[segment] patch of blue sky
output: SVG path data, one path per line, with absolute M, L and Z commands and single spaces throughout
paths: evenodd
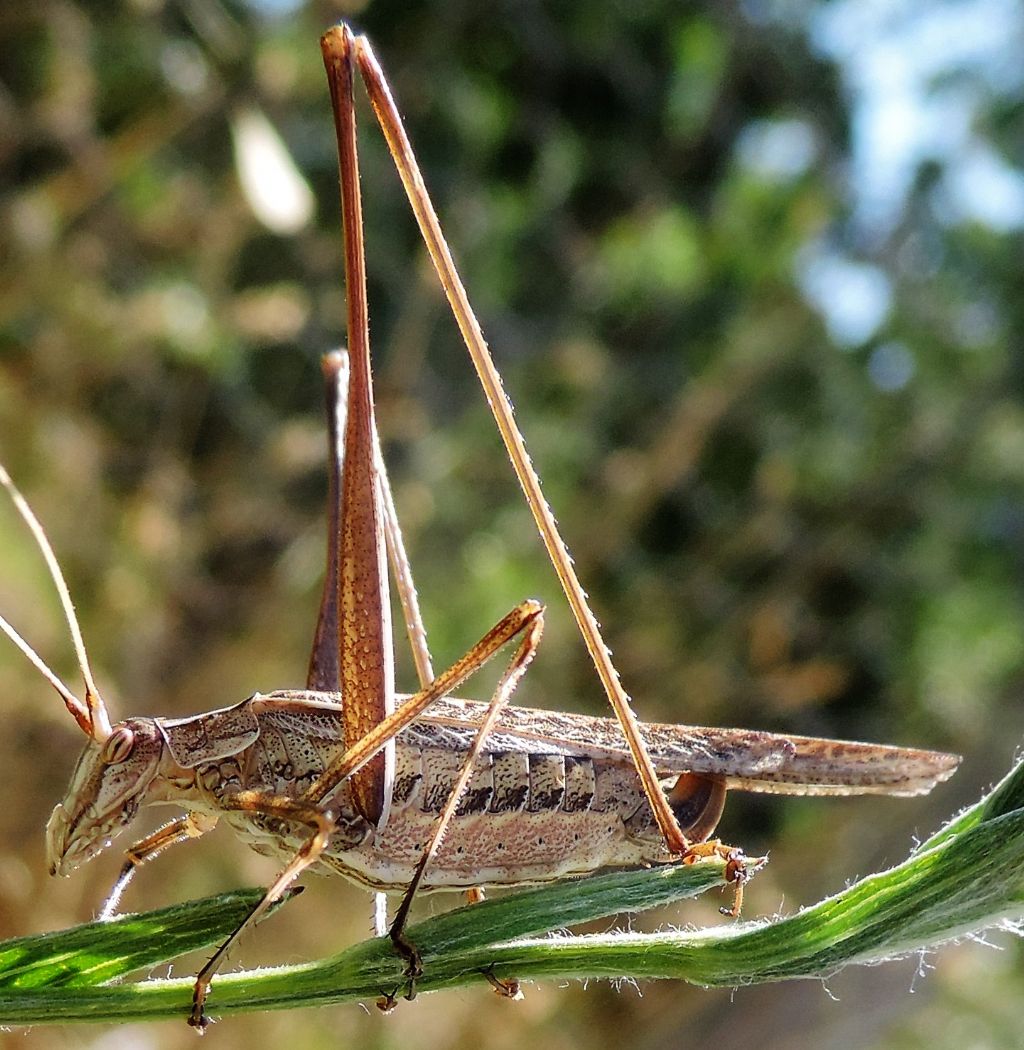
M 797 267 L 797 277 L 804 296 L 820 313 L 833 340 L 842 348 L 852 348 L 862 345 L 872 338 L 885 321 L 891 308 L 892 288 L 888 277 L 880 267 L 852 260 L 822 244 L 815 243 L 802 252 Z
M 916 369 L 916 363 L 913 355 L 907 346 L 899 342 L 886 342 L 874 348 L 869 356 L 867 368 L 869 377 L 878 390 L 887 393 L 895 393 L 905 388 L 912 379 Z
M 754 120 L 742 130 L 737 142 L 737 158 L 744 167 L 762 178 L 782 182 L 797 178 L 806 172 L 816 159 L 817 147 L 813 130 L 807 122 L 793 118 Z
M 882 242 L 901 216 L 911 184 L 921 163 L 935 161 L 942 165 L 951 221 L 967 218 L 1003 231 L 1024 226 L 1024 176 L 979 137 L 975 129 L 977 117 L 992 95 L 1016 94 L 1024 85 L 1024 6 L 1017 0 L 951 0 L 926 4 L 909 0 L 840 0 L 819 6 L 811 21 L 812 42 L 839 64 L 854 110 L 851 179 L 854 230 L 869 244 Z

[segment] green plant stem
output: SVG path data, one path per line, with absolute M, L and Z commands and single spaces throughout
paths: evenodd
M 724 864 L 716 860 L 560 883 L 459 909 L 411 927 L 408 935 L 422 950 L 425 974 L 416 986 L 420 992 L 483 982 L 485 970 L 519 980 L 616 977 L 680 979 L 713 987 L 828 975 L 850 963 L 874 962 L 930 947 L 956 937 L 1024 917 L 1024 773 L 1019 765 L 995 790 L 920 846 L 902 865 L 859 881 L 848 889 L 790 917 L 769 922 L 726 923 L 709 929 L 648 934 L 552 935 L 547 931 L 621 912 L 634 912 L 693 896 L 723 882 Z M 150 1019 L 188 1015 L 192 980 L 151 980 L 118 985 L 100 983 L 173 954 L 218 941 L 252 902 L 252 894 L 238 894 L 0 946 L 0 1021 L 6 1024 Z M 368 999 L 404 988 L 401 965 L 387 939 L 370 939 L 326 960 L 303 965 L 222 975 L 216 978 L 208 1008 L 213 1015 Z

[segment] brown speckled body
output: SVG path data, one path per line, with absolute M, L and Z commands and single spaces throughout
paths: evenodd
M 427 870 L 423 889 L 538 883 L 597 870 L 658 864 L 670 861 L 616 720 L 509 707 L 491 736 L 436 858 Z M 342 748 L 342 700 L 338 694 L 291 691 L 255 696 L 231 708 L 176 721 L 154 720 L 167 745 L 165 767 L 156 779 L 174 783 L 175 790 L 151 801 L 172 801 L 206 817 L 223 818 L 256 850 L 289 861 L 309 835 L 304 826 L 252 812 L 224 808 L 224 799 L 241 791 L 299 799 Z M 692 773 L 744 790 L 812 794 L 918 794 L 952 773 L 956 758 L 917 750 L 742 730 L 655 724 L 644 726 L 645 741 L 667 788 L 679 774 Z M 337 818 L 336 829 L 319 864 L 375 888 L 398 891 L 407 886 L 437 818 L 449 796 L 486 705 L 445 698 L 398 736 L 390 816 L 379 833 L 357 813 L 346 781 L 328 801 Z M 692 813 L 676 811 L 684 830 L 702 812 L 699 799 Z
M 109 744 L 90 743 L 82 754 L 66 798 L 56 807 L 46 828 L 51 869 L 64 875 L 97 854 L 148 804 L 172 804 L 189 812 L 156 847 L 207 832 L 222 818 L 256 849 L 289 863 L 309 840 L 311 824 L 269 814 L 288 811 L 288 803 L 300 802 L 323 771 L 342 751 L 342 696 L 326 692 L 285 691 L 252 697 L 231 707 L 182 719 L 132 718 L 113 726 Z M 525 708 L 507 708 L 492 732 L 438 854 L 426 871 L 424 889 L 532 883 L 609 868 L 659 864 L 670 860 L 616 720 Z M 957 756 L 906 748 L 732 729 L 645 723 L 642 734 L 669 803 L 689 841 L 702 841 L 715 827 L 727 789 L 794 794 L 921 794 L 953 773 Z M 379 832 L 359 814 L 346 780 L 326 800 L 335 830 L 318 864 L 376 888 L 405 889 L 461 768 L 488 705 L 448 698 L 439 700 L 397 737 L 389 817 Z M 153 839 L 140 842 L 145 857 L 153 854 Z
M 592 757 L 569 745 L 530 745 L 519 735 L 499 732 L 492 737 L 421 888 L 429 889 L 534 883 L 611 867 L 633 867 L 670 860 L 628 756 Z M 341 705 L 328 702 L 325 694 L 291 693 L 246 701 L 259 726 L 259 738 L 236 754 L 196 767 L 195 791 L 185 804 L 221 816 L 257 851 L 289 861 L 308 834 L 303 827 L 247 812 L 222 810 L 221 799 L 242 790 L 297 797 L 341 751 Z M 474 727 L 446 725 L 428 718 L 414 724 L 396 740 L 396 770 L 389 820 L 379 834 L 357 814 L 346 783 L 329 800 L 339 822 L 319 863 L 376 889 L 404 891 L 461 769 Z M 447 702 L 445 710 L 457 710 L 457 702 Z

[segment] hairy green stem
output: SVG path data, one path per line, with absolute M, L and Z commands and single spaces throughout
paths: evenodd
M 455 910 L 412 927 L 408 934 L 422 949 L 425 974 L 416 987 L 423 992 L 484 981 L 484 972 L 517 979 L 626 977 L 635 979 L 674 978 L 715 987 L 828 975 L 850 963 L 874 962 L 930 947 L 955 937 L 1024 918 L 1024 767 L 1018 766 L 999 786 L 923 844 L 901 865 L 857 882 L 848 889 L 790 917 L 769 922 L 730 923 L 705 930 L 572 936 L 548 931 L 618 913 L 636 912 L 691 896 L 723 884 L 724 864 L 719 860 L 565 882 Z M 109 982 L 222 940 L 246 912 L 260 891 L 244 891 L 155 912 L 0 945 L 0 1022 L 7 1024 L 133 1020 L 186 1016 L 191 999 L 191 980 L 144 980 L 126 985 Z M 220 975 L 215 982 L 208 1009 L 215 1015 L 365 999 L 403 988 L 402 966 L 386 939 L 370 939 L 328 959 L 309 964 Z

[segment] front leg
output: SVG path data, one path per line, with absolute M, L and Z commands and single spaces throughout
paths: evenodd
M 188 813 L 183 817 L 163 825 L 150 835 L 135 844 L 126 851 L 125 861 L 119 874 L 98 915 L 98 919 L 102 921 L 110 919 L 116 911 L 123 893 L 137 869 L 171 846 L 200 836 L 213 829 L 218 820 L 218 816 L 198 813 Z
M 194 987 L 193 1004 L 188 1023 L 202 1034 L 208 1023 L 205 1006 L 212 980 L 230 948 L 246 928 L 257 920 L 282 896 L 289 885 L 309 866 L 317 861 L 327 845 L 336 825 L 336 818 L 329 808 L 322 808 L 316 804 L 283 796 L 268 796 L 255 791 L 242 791 L 221 801 L 224 808 L 306 825 L 313 832 L 250 913 L 218 949 L 197 975 Z

